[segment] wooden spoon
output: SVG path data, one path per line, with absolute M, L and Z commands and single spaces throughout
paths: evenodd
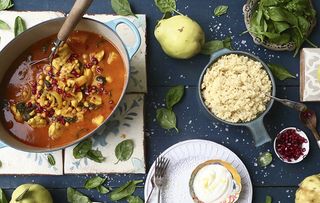
M 311 110 L 308 109 L 300 113 L 299 117 L 303 124 L 311 130 L 316 140 L 319 147 L 320 149 L 320 137 L 318 132 L 316 128 L 317 124 L 317 120 L 315 112 Z

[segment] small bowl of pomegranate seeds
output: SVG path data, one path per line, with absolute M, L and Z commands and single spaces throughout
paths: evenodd
M 289 127 L 284 129 L 283 129 L 277 136 L 274 141 L 274 149 L 276 154 L 283 162 L 292 164 L 297 163 L 303 160 L 307 155 L 309 151 L 309 141 L 307 136 L 304 132 L 297 128 L 293 127 Z

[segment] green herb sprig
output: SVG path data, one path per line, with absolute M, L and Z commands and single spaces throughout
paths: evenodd
M 226 48 L 232 50 L 232 41 L 230 37 L 228 37 L 223 40 L 213 40 L 205 43 L 202 48 L 201 53 L 202 54 L 206 55 L 210 55 L 215 52 L 224 48 Z
M 290 73 L 287 69 L 279 65 L 275 64 L 268 64 L 269 68 L 274 76 L 278 79 L 282 81 L 290 78 L 296 78 L 295 76 Z
M 10 26 L 5 22 L 1 20 L 0 21 L 0 29 L 5 30 L 10 30 Z
M 0 10 L 5 10 L 10 8 L 14 6 L 14 5 L 11 0 L 0 0 Z
M 156 5 L 160 11 L 161 12 L 165 15 L 168 15 L 168 13 L 174 13 L 172 12 L 179 14 L 179 15 L 183 15 L 183 14 L 177 11 L 176 2 L 176 0 L 154 0 L 154 1 Z
M 106 194 L 111 191 L 110 190 L 104 186 L 103 187 L 104 182 L 105 184 L 106 178 L 102 178 L 98 176 L 94 177 L 90 179 L 88 179 L 85 183 L 84 187 L 87 189 L 95 189 L 101 194 Z
M 266 197 L 265 203 L 272 203 L 272 197 L 268 195 Z
M 8 201 L 4 192 L 0 187 L 0 203 L 8 203 Z
M 26 24 L 24 20 L 19 16 L 18 16 L 15 18 L 14 31 L 15 36 L 17 36 L 26 30 Z
M 128 0 L 111 0 L 111 5 L 114 12 L 119 15 L 127 16 L 131 15 L 135 15 L 132 11 L 130 4 Z
M 114 190 L 110 193 L 110 198 L 112 201 L 116 201 L 124 199 L 130 197 L 135 191 L 138 184 L 144 182 L 141 180 L 133 180 L 135 181 L 130 181 L 125 184 L 122 186 Z
M 67 190 L 67 199 L 69 203 L 92 203 L 90 199 L 88 197 L 74 189 L 70 187 L 68 187 Z
M 263 153 L 259 156 L 258 161 L 258 162 L 261 167 L 265 167 L 269 165 L 270 163 L 271 165 L 272 159 L 273 161 L 272 154 L 270 152 L 267 152 Z
M 214 10 L 214 15 L 219 17 L 219 16 L 223 15 L 227 13 L 229 7 L 226 5 L 219 5 L 221 6 L 217 6 Z
M 56 162 L 54 156 L 52 154 L 48 154 L 47 157 L 48 162 L 51 166 L 55 166 Z
M 175 129 L 178 133 L 179 131 L 177 127 L 176 128 L 176 123 L 177 121 L 176 116 L 173 110 L 172 111 L 173 106 L 180 102 L 180 101 L 183 97 L 184 93 L 184 86 L 180 85 L 170 88 L 166 95 L 165 99 L 166 104 L 166 108 L 161 108 L 156 110 L 156 119 L 160 126 L 165 129 L 169 130 L 171 129 Z

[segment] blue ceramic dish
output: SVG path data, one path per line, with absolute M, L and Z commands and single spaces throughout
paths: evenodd
M 200 77 L 198 85 L 198 97 L 200 100 L 201 106 L 203 107 L 210 117 L 232 126 L 244 126 L 249 128 L 253 136 L 255 142 L 255 146 L 257 147 L 271 141 L 271 138 L 266 130 L 263 122 L 264 116 L 268 113 L 272 106 L 274 102 L 272 98 L 268 103 L 265 111 L 259 115 L 253 120 L 249 122 L 241 123 L 234 123 L 223 120 L 219 118 L 208 109 L 204 102 L 201 91 L 201 86 L 203 79 L 204 75 L 209 67 L 224 55 L 234 54 L 243 55 L 261 63 L 266 71 L 271 81 L 272 85 L 272 96 L 275 96 L 276 90 L 275 82 L 272 74 L 270 70 L 266 64 L 262 60 L 255 56 L 249 53 L 240 51 L 232 51 L 228 49 L 221 49 L 211 55 L 210 60 L 206 67 L 204 69 Z

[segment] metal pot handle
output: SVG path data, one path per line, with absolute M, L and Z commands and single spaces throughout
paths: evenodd
M 7 147 L 7 145 L 0 141 L 0 149 L 6 147 Z
M 263 121 L 263 117 L 261 117 L 251 122 L 246 125 L 250 130 L 252 134 L 253 138 L 255 142 L 255 146 L 258 147 L 266 143 L 271 141 L 271 139 L 268 133 L 265 128 Z
M 130 46 L 125 45 L 126 48 L 128 53 L 129 58 L 130 60 L 133 56 L 138 50 L 141 44 L 141 37 L 139 32 L 137 28 L 132 22 L 127 19 L 123 18 L 117 18 L 119 19 L 112 20 L 108 22 L 104 23 L 115 32 L 117 32 L 116 29 L 117 26 L 122 23 L 128 26 L 133 32 L 136 39 L 134 44 L 132 47 Z
M 224 48 L 222 49 L 217 51 L 211 54 L 209 63 L 210 63 L 223 55 L 224 55 L 231 52 L 232 51 L 226 48 Z

